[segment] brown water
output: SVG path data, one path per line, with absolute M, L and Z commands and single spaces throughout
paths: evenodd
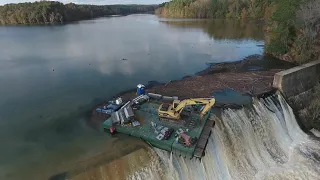
M 128 149 L 135 147 L 141 141 L 123 136 L 113 139 L 106 133 L 88 126 L 88 114 L 95 105 L 123 90 L 134 87 L 140 83 L 146 83 L 151 80 L 165 82 L 195 73 L 206 67 L 206 63 L 236 61 L 253 54 L 263 54 L 263 40 L 262 27 L 254 22 L 244 22 L 233 20 L 195 20 L 171 21 L 160 19 L 153 15 L 132 15 L 130 16 L 103 18 L 64 25 L 50 26 L 16 26 L 0 27 L 0 140 L 1 144 L 0 155 L 0 180 L 28 180 L 47 179 L 53 175 L 73 169 L 74 165 L 104 153 L 104 158 L 109 161 L 110 157 L 127 154 Z M 110 152 L 109 156 L 104 152 Z

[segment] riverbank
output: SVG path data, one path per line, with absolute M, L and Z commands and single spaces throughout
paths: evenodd
M 265 28 L 265 43 L 266 47 L 264 52 L 280 59 L 301 64 L 307 63 L 320 57 L 319 39 L 320 35 L 319 30 L 319 22 L 320 16 L 318 12 L 318 8 L 319 0 L 309 1 L 288 0 L 280 1 L 273 0 L 262 3 L 259 1 L 242 1 L 241 8 L 235 8 L 235 4 L 238 4 L 238 1 L 232 0 L 226 2 L 224 1 L 201 1 L 174 0 L 160 4 L 158 9 L 156 9 L 155 13 L 164 18 L 197 18 L 201 19 L 210 18 L 210 19 L 217 18 L 227 19 L 232 18 L 240 19 L 245 22 L 248 19 L 257 19 L 267 22 Z

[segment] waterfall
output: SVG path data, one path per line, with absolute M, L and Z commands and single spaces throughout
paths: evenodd
M 238 110 L 227 109 L 222 111 L 221 115 L 212 117 L 215 118 L 216 124 L 213 130 L 206 149 L 205 155 L 201 160 L 195 159 L 187 159 L 174 155 L 162 150 L 154 149 L 156 159 L 155 163 L 128 177 L 128 179 L 164 179 L 173 180 L 177 179 L 186 180 L 221 180 L 274 179 L 282 180 L 285 179 L 320 179 L 320 141 L 304 133 L 298 125 L 292 110 L 281 95 L 277 94 L 265 99 L 255 99 L 252 107 Z

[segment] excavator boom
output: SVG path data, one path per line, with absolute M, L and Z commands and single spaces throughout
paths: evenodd
M 193 99 L 188 99 L 181 101 L 175 100 L 172 105 L 171 105 L 165 110 L 161 107 L 163 107 L 163 103 L 162 106 L 161 104 L 158 110 L 158 114 L 160 118 L 168 118 L 178 120 L 180 119 L 180 115 L 185 107 L 191 105 L 204 105 L 203 109 L 200 114 L 200 119 L 202 119 L 205 114 L 212 108 L 215 103 L 215 99 L 213 98 L 191 98 Z
M 208 104 L 206 104 L 200 114 L 200 119 L 202 119 L 214 105 L 215 103 L 215 99 L 213 98 L 211 99 L 210 99 Z

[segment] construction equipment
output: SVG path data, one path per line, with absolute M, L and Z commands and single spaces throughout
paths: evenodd
M 191 99 L 187 99 L 182 101 L 176 100 L 174 100 L 172 104 L 161 104 L 159 108 L 158 109 L 158 114 L 159 118 L 170 119 L 175 120 L 179 120 L 181 119 L 181 115 L 184 109 L 187 109 L 186 106 L 198 105 L 203 105 L 200 111 L 200 120 L 202 119 L 213 106 L 215 103 L 215 99 L 213 98 L 195 98 Z
M 178 143 L 179 143 L 183 145 L 188 147 L 192 146 L 197 142 L 197 138 L 196 137 L 192 138 L 192 137 L 184 133 L 182 133 L 177 137 Z

